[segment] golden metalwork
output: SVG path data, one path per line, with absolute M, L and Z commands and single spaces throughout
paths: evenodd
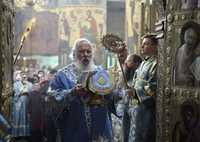
M 128 84 L 127 80 L 125 76 L 124 70 L 121 61 L 120 63 L 119 55 L 124 49 L 125 51 L 126 45 L 122 39 L 116 35 L 112 34 L 107 34 L 105 35 L 104 35 L 101 41 L 104 47 L 109 50 L 109 51 L 114 53 L 117 54 L 118 60 L 122 74 L 126 89 L 127 88 L 131 88 Z M 135 90 L 133 91 L 134 95 L 139 102 L 141 102 L 141 101 L 137 95 L 137 93 L 135 93 Z

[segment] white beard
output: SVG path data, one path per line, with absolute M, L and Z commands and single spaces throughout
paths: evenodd
M 95 65 L 93 60 L 91 60 L 88 65 L 85 65 L 80 62 L 81 61 L 76 61 L 75 64 L 79 71 L 81 72 L 85 72 L 94 71 L 95 70 L 95 66 L 97 65 Z

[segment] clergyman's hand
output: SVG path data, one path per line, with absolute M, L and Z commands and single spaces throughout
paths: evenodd
M 78 92 L 82 90 L 83 88 L 81 84 L 77 84 L 75 87 L 75 91 Z
M 75 88 L 75 94 L 81 96 L 83 96 L 87 94 L 87 92 L 85 88 L 83 88 L 81 84 L 77 84 Z

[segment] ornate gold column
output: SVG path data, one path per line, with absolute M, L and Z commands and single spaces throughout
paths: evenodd
M 0 68 L 0 101 L 0 106 L 2 106 L 2 104 L 6 102 L 5 100 L 10 96 L 12 91 L 13 75 L 13 59 L 14 39 L 14 34 L 13 30 L 14 24 L 14 4 L 13 0 L 8 1 L 6 0 L 1 0 L 0 3 L 0 47 L 0 63 L 1 61 Z M 8 106 L 4 107 L 0 107 L 1 111 L 4 110 L 6 111 L 7 107 L 8 108 L 10 107 Z

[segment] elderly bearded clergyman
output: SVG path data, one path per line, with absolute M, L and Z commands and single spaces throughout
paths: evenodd
M 64 142 L 88 142 L 101 141 L 108 142 L 112 140 L 112 127 L 110 117 L 110 113 L 114 111 L 114 103 L 117 95 L 112 92 L 113 84 L 107 71 L 101 67 L 94 64 L 93 59 L 93 51 L 92 47 L 91 42 L 86 39 L 78 39 L 75 43 L 73 54 L 74 61 L 70 64 L 62 69 L 57 75 L 55 79 L 52 84 L 52 89 L 57 90 L 56 99 L 59 100 L 65 99 L 66 109 L 67 111 L 65 115 L 64 122 L 64 132 L 63 134 L 64 138 Z

